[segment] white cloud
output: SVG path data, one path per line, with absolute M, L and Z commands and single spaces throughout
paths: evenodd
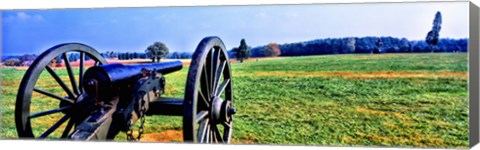
M 10 15 L 5 18 L 6 23 L 7 22 L 16 21 L 24 21 L 22 22 L 29 21 L 43 21 L 44 19 L 41 15 L 37 14 L 28 14 L 24 12 L 17 12 L 16 14 Z

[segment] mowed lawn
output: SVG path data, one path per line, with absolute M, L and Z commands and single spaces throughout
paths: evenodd
M 248 62 L 231 64 L 233 74 L 234 96 L 234 105 L 237 110 L 234 120 L 233 143 L 255 144 L 358 146 L 434 147 L 449 148 L 468 148 L 468 93 L 467 74 L 468 62 L 466 53 L 434 53 L 423 54 L 387 54 L 373 55 L 367 54 L 294 57 L 259 60 L 252 59 Z M 2 129 L 1 138 L 17 138 L 13 116 L 16 92 L 19 83 L 25 71 L 3 68 L 1 72 L 2 85 L 1 89 Z M 150 116 L 146 120 L 144 141 L 164 141 L 177 142 L 181 141 L 182 117 Z M 183 97 L 185 81 L 188 67 L 184 67 L 181 71 L 167 75 L 166 96 L 173 97 Z M 46 97 L 38 95 L 35 109 L 53 108 L 59 105 L 50 103 Z M 47 74 L 42 77 L 40 85 L 47 89 L 56 87 L 54 80 Z M 38 125 L 44 124 L 47 128 L 49 123 L 56 121 L 58 117 L 52 115 L 51 119 L 37 120 Z M 55 70 L 66 79 L 67 75 L 64 69 Z M 118 141 L 124 141 L 125 136 L 122 132 L 118 137 Z M 173 137 L 157 137 L 169 135 Z

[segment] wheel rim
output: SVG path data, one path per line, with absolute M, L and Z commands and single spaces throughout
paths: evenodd
M 222 41 L 217 37 L 207 37 L 201 41 L 193 55 L 188 74 L 185 93 L 183 126 L 185 142 L 204 143 L 230 143 L 233 126 L 233 114 L 235 114 L 235 110 L 233 107 L 233 95 L 231 74 L 230 67 L 228 60 L 228 55 L 225 51 L 225 47 Z
M 66 138 L 79 118 L 80 120 L 82 115 L 77 112 L 73 113 L 71 111 L 78 109 L 78 102 L 84 97 L 83 84 L 82 80 L 86 67 L 87 57 L 95 61 L 94 65 L 107 64 L 106 60 L 94 49 L 86 45 L 78 43 L 68 43 L 54 46 L 41 54 L 30 66 L 26 72 L 21 82 L 17 96 L 15 112 L 15 118 L 17 130 L 19 137 L 36 138 L 45 138 L 50 136 L 55 131 L 60 131 L 60 138 Z M 52 83 L 57 84 L 53 88 L 45 89 L 39 88 L 40 84 L 37 87 L 37 83 L 42 73 L 49 74 L 53 79 Z M 50 66 L 52 61 L 57 58 L 61 58 L 67 74 L 67 81 L 66 83 L 54 68 Z M 58 103 L 58 108 L 43 110 L 38 110 L 31 104 L 37 101 L 53 103 Z M 79 53 L 78 80 L 75 76 L 74 69 L 69 61 L 69 54 Z M 32 127 L 33 122 L 40 120 L 41 117 L 47 122 L 53 122 L 53 124 L 44 125 L 36 127 Z M 48 98 L 47 100 L 33 97 L 33 92 Z M 61 115 L 60 119 L 56 120 L 50 120 L 52 115 Z M 65 127 L 62 131 L 58 128 L 66 123 Z M 51 92 L 54 91 L 63 91 L 63 94 L 56 94 L 60 92 Z M 41 128 L 47 128 L 43 132 Z M 31 113 L 32 109 L 36 111 Z

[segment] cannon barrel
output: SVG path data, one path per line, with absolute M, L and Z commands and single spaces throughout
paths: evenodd
M 144 68 L 150 70 L 156 70 L 156 72 L 165 75 L 182 69 L 182 65 L 181 61 L 174 61 L 172 62 L 150 63 L 144 64 L 140 64 L 124 65 L 119 63 L 103 65 L 92 67 L 87 70 L 85 74 L 85 79 L 89 80 L 88 79 L 92 77 L 98 76 L 103 73 L 104 77 L 98 78 L 95 79 L 107 79 L 111 83 L 121 82 L 141 74 L 141 70 Z
M 125 65 L 117 63 L 113 64 L 109 64 L 91 67 L 86 71 L 84 76 L 83 83 L 85 90 L 88 93 L 94 89 L 99 89 L 98 93 L 104 93 L 101 95 L 108 93 L 116 92 L 114 87 L 118 87 L 124 85 L 128 85 L 133 80 L 137 79 L 142 76 L 142 69 L 154 70 L 158 73 L 165 75 L 182 69 L 182 65 L 181 61 L 174 61 L 172 62 L 165 62 L 155 63 L 139 64 Z M 95 80 L 97 88 L 89 86 L 93 80 L 94 82 Z

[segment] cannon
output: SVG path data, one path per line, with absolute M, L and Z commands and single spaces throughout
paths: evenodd
M 56 45 L 39 55 L 26 72 L 19 86 L 15 107 L 15 123 L 19 138 L 49 139 L 64 139 L 88 141 L 93 140 L 112 140 L 124 131 L 128 140 L 133 141 L 139 140 L 144 130 L 145 116 L 150 115 L 160 115 L 183 116 L 183 136 L 184 142 L 197 143 L 230 143 L 232 135 L 233 123 L 233 116 L 236 112 L 233 103 L 232 79 L 229 61 L 224 44 L 218 37 L 207 37 L 201 40 L 193 54 L 187 76 L 186 85 L 183 99 L 164 97 L 166 82 L 165 75 L 181 70 L 183 66 L 181 61 L 134 64 L 123 65 L 118 63 L 108 64 L 105 58 L 92 47 L 79 43 L 69 43 Z M 73 53 L 80 55 L 78 68 L 71 64 L 68 56 Z M 64 64 L 64 69 L 56 69 L 52 65 L 53 60 Z M 56 86 L 44 89 L 40 86 L 44 82 L 53 82 Z M 40 101 L 54 107 L 46 109 L 34 105 Z M 41 77 L 51 76 L 51 80 L 38 82 Z M 50 125 L 39 124 L 38 121 L 51 121 Z M 57 70 L 65 70 L 63 76 Z M 88 68 L 86 62 L 93 62 Z M 134 132 L 134 128 L 138 128 L 138 132 Z

